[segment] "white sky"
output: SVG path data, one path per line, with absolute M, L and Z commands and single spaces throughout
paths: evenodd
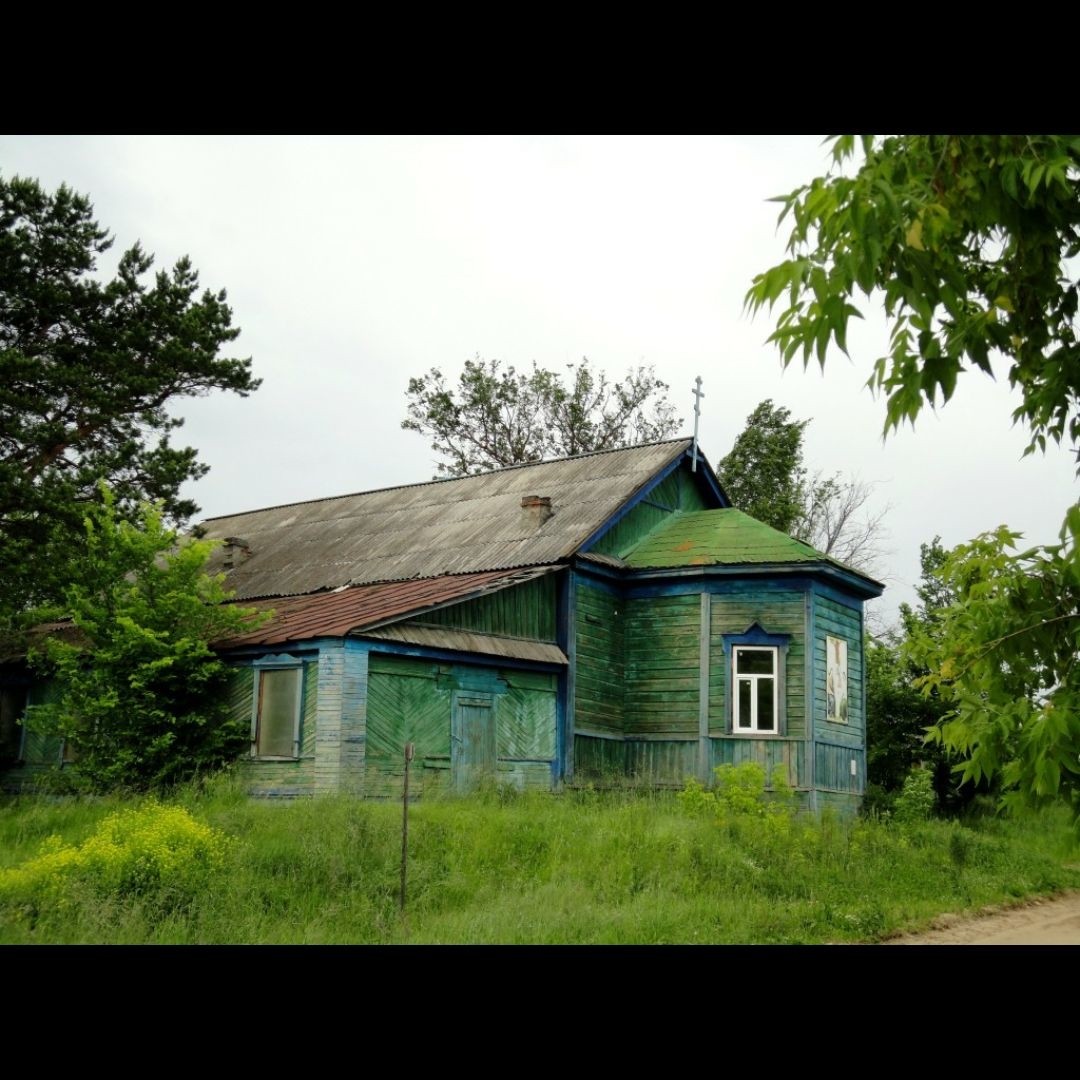
M 765 314 L 751 321 L 741 308 L 751 278 L 783 258 L 787 231 L 776 232 L 777 205 L 765 202 L 827 170 L 827 152 L 818 136 L 658 137 L 0 137 L 0 173 L 34 176 L 51 189 L 64 182 L 92 199 L 98 221 L 115 235 L 117 253 L 139 239 L 164 268 L 186 253 L 208 288 L 226 288 L 241 335 L 230 354 L 251 357 L 264 386 L 247 400 L 228 394 L 184 402 L 178 410 L 188 421 L 173 441 L 194 444 L 212 472 L 190 489 L 204 516 L 430 479 L 436 459 L 423 437 L 400 429 L 408 380 L 436 365 L 453 378 L 473 355 L 553 368 L 585 357 L 615 378 L 638 364 L 654 365 L 691 433 L 693 378 L 705 380 L 700 445 L 715 466 L 757 403 L 768 396 L 811 422 L 805 437 L 806 465 L 875 482 L 874 506 L 889 504 L 885 618 L 919 580 L 918 545 L 939 533 L 947 547 L 1006 522 L 1033 543 L 1055 541 L 1066 506 L 1077 498 L 1073 460 L 1065 450 L 1021 459 L 1026 439 L 1009 417 L 1018 400 L 1006 385 L 975 372 L 961 377 L 953 402 L 883 442 L 884 405 L 862 387 L 885 341 L 884 322 L 877 314 L 850 334 L 851 362 L 838 353 L 825 370 L 781 369 Z

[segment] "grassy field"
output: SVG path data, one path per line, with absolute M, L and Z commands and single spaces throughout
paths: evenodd
M 417 804 L 411 808 L 407 914 L 398 913 L 401 807 L 341 798 L 275 803 L 248 799 L 233 780 L 181 793 L 162 808 L 138 801 L 13 799 L 0 804 L 0 943 L 803 943 L 877 940 L 924 924 L 935 915 L 1080 885 L 1076 837 L 1065 816 L 1052 814 L 1011 822 L 988 816 L 966 822 L 892 822 L 765 815 L 692 812 L 672 794 L 580 791 L 555 796 L 499 794 Z

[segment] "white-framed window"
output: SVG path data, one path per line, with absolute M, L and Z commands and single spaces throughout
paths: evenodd
M 757 645 L 733 645 L 732 650 L 732 680 L 733 732 L 755 732 L 771 734 L 779 733 L 779 704 L 778 695 L 779 673 L 779 651 L 777 647 Z
M 286 657 L 266 657 L 255 662 L 251 738 L 251 752 L 253 757 L 274 760 L 289 760 L 299 758 L 303 673 L 302 663 L 298 658 Z

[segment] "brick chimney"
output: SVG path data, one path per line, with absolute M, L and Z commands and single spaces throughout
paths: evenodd
M 521 508 L 527 510 L 538 523 L 542 524 L 551 517 L 554 512 L 551 505 L 551 498 L 546 496 L 528 495 L 521 499 Z
M 224 542 L 224 556 L 223 569 L 230 570 L 242 563 L 251 555 L 251 550 L 246 540 L 238 537 L 225 537 Z

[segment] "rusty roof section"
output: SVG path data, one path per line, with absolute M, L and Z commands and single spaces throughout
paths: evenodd
M 260 611 L 272 610 L 275 614 L 268 624 L 254 631 L 214 643 L 215 647 L 237 647 L 247 645 L 281 644 L 319 637 L 337 637 L 367 628 L 371 629 L 516 585 L 551 572 L 555 567 L 535 567 L 511 571 L 502 570 L 401 582 L 381 583 L 298 597 L 259 600 L 245 605 Z
M 216 550 L 208 568 L 212 572 L 227 570 L 227 583 L 239 599 L 294 596 L 349 586 L 553 564 L 567 558 L 633 496 L 692 445 L 686 438 L 496 470 L 475 476 L 398 487 L 276 507 L 206 520 L 202 527 L 207 537 L 233 543 Z M 521 506 L 525 495 L 551 498 L 550 508 Z

